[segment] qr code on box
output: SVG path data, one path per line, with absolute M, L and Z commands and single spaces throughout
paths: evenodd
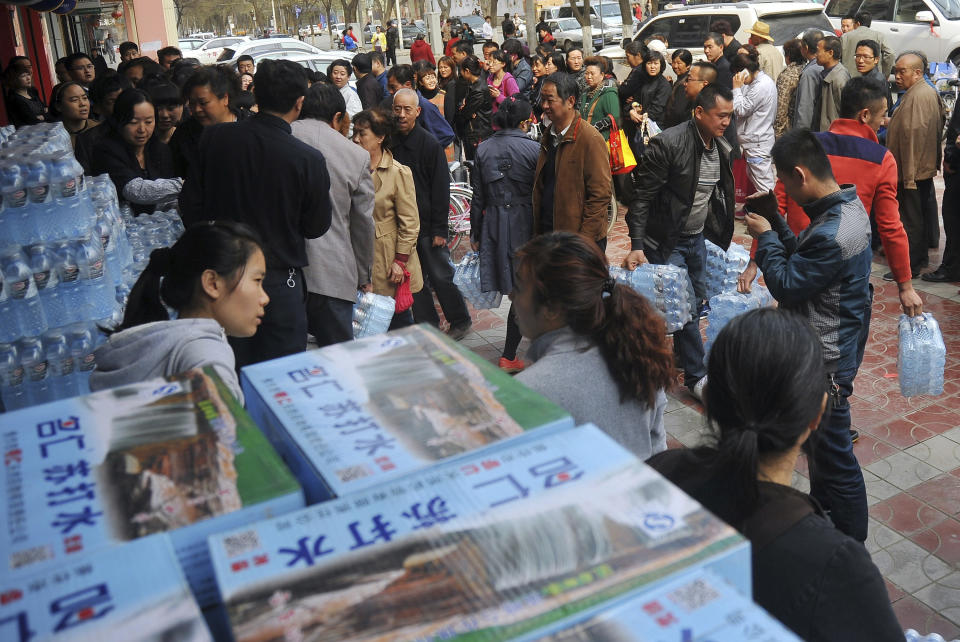
M 337 475 L 341 482 L 348 482 L 360 479 L 371 475 L 372 471 L 370 468 L 364 465 L 355 465 L 335 471 L 336 476 Z
M 710 603 L 719 598 L 719 594 L 705 579 L 697 579 L 667 594 L 669 599 L 688 612 L 692 612 Z
M 254 530 L 249 530 L 243 532 L 224 536 L 223 540 L 223 544 L 227 557 L 233 557 L 243 555 L 251 551 L 257 550 L 261 548 L 261 542 L 258 533 Z
M 53 549 L 48 546 L 39 546 L 34 548 L 13 552 L 10 556 L 10 566 L 11 570 L 21 568 L 31 564 L 53 559 L 54 555 Z

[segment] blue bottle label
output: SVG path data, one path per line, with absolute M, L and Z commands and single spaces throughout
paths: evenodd
M 37 382 L 45 380 L 47 376 L 48 366 L 48 362 L 44 360 L 33 365 L 30 370 L 30 382 Z
M 25 299 L 29 290 L 29 279 L 24 279 L 19 281 L 10 282 L 9 292 L 12 299 Z
M 49 191 L 49 185 L 41 184 L 30 188 L 29 193 L 31 202 L 38 203 L 46 202 Z
M 62 283 L 72 283 L 77 281 L 79 277 L 79 267 L 76 265 L 66 265 L 63 270 L 63 276 Z

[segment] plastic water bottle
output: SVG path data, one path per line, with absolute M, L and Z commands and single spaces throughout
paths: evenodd
M 631 271 L 612 267 L 610 270 L 611 276 L 619 282 L 630 287 L 650 301 L 661 313 L 665 319 L 668 333 L 676 332 L 691 320 L 691 310 L 688 292 L 687 269 L 671 265 L 644 264 Z
M 33 277 L 48 326 L 52 328 L 67 324 L 66 315 L 59 285 L 59 276 L 56 266 L 56 256 L 50 248 L 42 244 L 37 244 L 27 248 L 27 257 L 32 271 Z
M 25 390 L 28 404 L 33 405 L 46 402 L 51 400 L 49 386 L 49 370 L 43 345 L 40 337 L 26 337 L 20 340 L 18 347 L 25 380 Z
M 108 280 L 102 243 L 99 236 L 84 236 L 75 246 L 78 261 L 80 282 L 86 307 L 85 319 L 90 320 L 108 319 L 112 314 L 115 295 L 112 281 Z
M 0 164 L 0 195 L 2 195 L 4 210 L 4 235 L 6 242 L 21 245 L 27 245 L 36 240 L 37 232 L 34 219 L 30 216 L 32 211 L 28 206 L 27 193 L 20 167 L 14 163 Z
M 90 393 L 89 378 L 96 365 L 94 353 L 95 345 L 92 332 L 89 327 L 83 324 L 76 324 L 67 330 L 67 339 L 74 362 L 75 368 L 75 387 L 79 395 Z
M 945 642 L 945 639 L 940 635 L 936 633 L 931 633 L 925 636 L 913 629 L 908 629 L 904 632 L 905 638 L 905 642 Z M 953 642 L 958 642 L 958 640 L 953 640 Z
M 483 291 L 480 275 L 480 258 L 478 253 L 469 251 L 455 267 L 453 282 L 475 309 L 485 309 L 498 308 L 502 301 L 502 294 L 497 291 Z
M 58 274 L 60 297 L 64 314 L 63 325 L 79 322 L 86 319 L 84 296 L 80 279 L 79 266 L 76 253 L 72 243 L 65 241 L 54 243 L 53 250 L 56 257 L 54 266 Z
M 56 207 L 60 214 L 62 228 L 68 231 L 68 236 L 78 236 L 87 233 L 94 222 L 92 204 L 87 196 L 85 204 L 81 199 L 83 180 L 83 169 L 71 154 L 65 154 L 52 161 L 49 177 L 51 191 Z
M 33 273 L 19 247 L 9 246 L 0 251 L 0 268 L 4 274 L 3 286 L 12 308 L 12 317 L 17 327 L 20 336 L 38 336 L 47 330 L 47 322 L 34 280 Z
M 366 293 L 360 292 L 357 297 L 357 302 L 354 307 L 353 324 L 354 338 L 361 338 L 383 333 L 387 331 L 394 315 L 395 309 L 395 299 L 389 296 L 379 295 L 370 292 Z
M 24 381 L 24 372 L 19 360 L 19 356 L 16 346 L 12 343 L 0 343 L 0 395 L 5 410 L 10 411 L 26 407 L 28 404 Z
M 943 393 L 946 349 L 938 323 L 929 312 L 913 317 L 901 315 L 899 325 L 898 374 L 900 382 L 901 393 L 906 397 L 917 395 L 939 395 Z
M 58 329 L 47 333 L 42 337 L 49 374 L 50 400 L 69 398 L 79 394 L 75 363 L 64 332 Z
M 41 160 L 33 160 L 26 165 L 24 183 L 33 212 L 33 216 L 37 233 L 37 240 L 48 242 L 63 236 L 63 223 L 53 202 L 50 190 L 48 165 Z
M 13 302 L 9 297 L 6 288 L 3 287 L 4 280 L 2 271 L 0 271 L 0 320 L 4 320 L 0 324 L 0 343 L 8 343 L 14 341 L 20 336 L 18 324 L 16 323 L 13 308 Z
M 95 234 L 100 237 L 101 243 L 104 250 L 105 262 L 105 268 L 111 282 L 114 286 L 119 285 L 122 281 L 123 266 L 117 250 L 116 241 L 116 229 L 113 222 L 105 211 L 101 210 L 98 214 L 95 229 Z

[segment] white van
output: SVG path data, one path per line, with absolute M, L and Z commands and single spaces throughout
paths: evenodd
M 918 50 L 924 53 L 930 62 L 950 60 L 960 66 L 960 4 L 955 0 L 829 0 L 825 8 L 826 14 L 837 30 L 844 15 L 867 11 L 872 17 L 870 28 L 881 33 L 892 50 L 896 53 L 908 50 Z

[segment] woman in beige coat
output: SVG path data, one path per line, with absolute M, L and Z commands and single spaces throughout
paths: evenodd
M 416 293 L 422 289 L 423 283 L 416 247 L 420 224 L 413 178 L 410 169 L 396 161 L 386 145 L 393 125 L 384 114 L 375 110 L 363 110 L 353 118 L 353 140 L 370 154 L 370 165 L 375 191 L 375 203 L 373 215 L 375 227 L 375 241 L 372 277 L 372 291 L 380 295 L 395 296 L 397 287 L 404 278 L 404 270 L 410 273 L 410 293 Z M 394 316 L 390 329 L 413 325 L 412 309 L 408 308 Z

